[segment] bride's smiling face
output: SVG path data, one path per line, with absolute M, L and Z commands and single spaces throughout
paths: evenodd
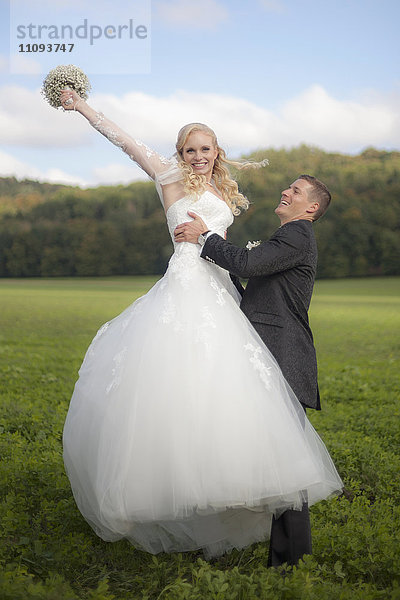
M 213 141 L 211 136 L 201 131 L 193 131 L 188 137 L 182 149 L 182 159 L 187 163 L 191 165 L 195 173 L 204 175 L 209 182 L 210 182 L 213 170 L 214 162 L 218 154 L 218 149 L 214 146 Z

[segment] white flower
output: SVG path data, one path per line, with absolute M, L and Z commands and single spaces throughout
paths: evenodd
M 60 65 L 50 71 L 44 80 L 41 92 L 45 99 L 52 107 L 57 108 L 61 106 L 60 97 L 61 91 L 67 87 L 74 89 L 85 101 L 88 97 L 88 93 L 91 88 L 89 80 L 85 73 L 78 67 L 74 65 Z
M 260 245 L 261 244 L 261 240 L 257 240 L 259 241 L 252 241 L 254 242 L 248 241 L 248 242 L 246 246 L 247 249 L 250 250 Z

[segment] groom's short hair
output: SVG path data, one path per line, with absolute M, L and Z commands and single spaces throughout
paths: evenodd
M 319 208 L 314 214 L 313 222 L 317 220 L 324 215 L 329 206 L 331 199 L 331 195 L 326 185 L 315 177 L 307 174 L 302 174 L 297 178 L 306 180 L 313 187 L 309 194 L 310 201 L 314 201 L 319 203 Z

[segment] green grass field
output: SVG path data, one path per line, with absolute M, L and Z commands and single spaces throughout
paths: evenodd
M 266 569 L 268 547 L 262 543 L 240 552 L 235 551 L 209 564 L 197 553 L 152 556 L 136 550 L 124 540 L 111 545 L 98 539 L 77 511 L 63 468 L 61 440 L 63 424 L 79 367 L 87 347 L 99 326 L 114 316 L 150 288 L 155 278 L 139 278 L 0 280 L 0 343 L 1 402 L 0 413 L 0 533 L 0 600 L 106 600 L 145 599 L 236 600 L 335 599 L 347 600 L 400 599 L 400 375 L 399 352 L 400 312 L 400 278 L 329 280 L 317 282 L 310 314 L 318 354 L 323 411 L 308 415 L 327 445 L 347 488 L 340 499 L 320 503 L 312 508 L 314 554 L 288 573 Z

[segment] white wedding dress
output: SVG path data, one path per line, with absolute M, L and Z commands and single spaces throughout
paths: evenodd
M 225 270 L 200 258 L 198 245 L 183 243 L 176 245 L 166 273 L 149 292 L 100 329 L 90 345 L 80 370 L 64 428 L 64 461 L 76 502 L 83 516 L 102 539 L 110 541 L 127 538 L 138 548 L 154 553 L 202 549 L 207 557 L 216 556 L 232 548 L 241 548 L 269 537 L 271 518 L 288 508 L 300 508 L 305 498 L 310 505 L 341 491 L 342 482 L 323 443 L 309 422 L 271 354 L 239 308 L 239 295 Z M 233 220 L 230 208 L 212 192 L 206 190 L 197 201 L 187 195 L 171 205 L 167 212 L 167 220 L 172 239 L 174 228 L 188 219 L 187 211 L 192 210 L 202 217 L 209 228 L 222 235 Z M 163 169 L 156 176 L 159 182 L 177 167 L 162 161 Z M 112 138 L 108 126 L 106 136 Z M 144 147 L 136 142 L 141 153 Z

